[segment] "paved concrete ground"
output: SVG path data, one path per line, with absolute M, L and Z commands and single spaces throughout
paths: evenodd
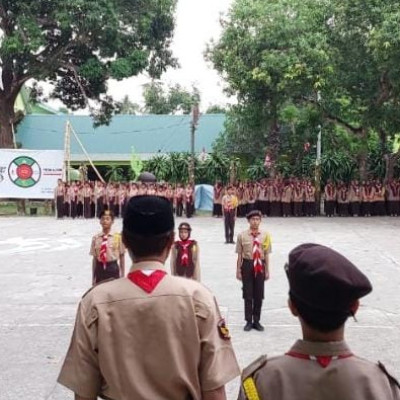
M 357 263 L 370 278 L 374 286 L 374 292 L 363 300 L 357 323 L 350 321 L 347 332 L 348 340 L 354 352 L 372 360 L 382 360 L 395 375 L 400 376 L 400 240 L 400 218 L 370 218 L 364 219 L 340 218 L 268 219 L 263 222 L 273 236 L 273 251 L 271 265 L 271 279 L 267 284 L 262 320 L 266 327 L 266 332 L 243 332 L 243 310 L 240 285 L 235 279 L 235 257 L 233 245 L 224 245 L 222 221 L 206 217 L 192 219 L 194 237 L 200 241 L 203 283 L 213 290 L 228 320 L 239 362 L 242 367 L 261 354 L 275 355 L 286 351 L 300 333 L 298 323 L 289 313 L 286 306 L 288 288 L 283 268 L 289 250 L 299 243 L 309 241 L 331 245 Z M 36 399 L 57 400 L 72 399 L 72 395 L 54 383 L 69 342 L 77 303 L 90 284 L 91 262 L 88 254 L 91 235 L 98 230 L 98 221 L 59 221 L 42 217 L 38 218 L 0 218 L 0 357 L 2 364 L 0 375 L 0 396 L 2 400 Z M 228 399 L 236 399 L 238 382 L 234 381 L 227 386 Z M 237 224 L 237 231 L 246 228 L 246 221 L 240 220 Z M 122 222 L 116 221 L 116 229 L 120 228 Z

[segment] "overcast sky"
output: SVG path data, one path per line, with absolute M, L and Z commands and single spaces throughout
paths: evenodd
M 174 55 L 178 58 L 181 68 L 176 70 L 169 70 L 162 76 L 161 80 L 169 84 L 178 83 L 190 89 L 194 83 L 200 90 L 202 98 L 202 109 L 206 109 L 210 104 L 225 104 L 230 101 L 222 93 L 222 82 L 218 75 L 204 59 L 203 54 L 207 43 L 212 38 L 217 39 L 221 31 L 219 20 L 221 13 L 226 13 L 233 0 L 178 0 L 176 16 L 176 26 L 173 47 Z M 112 95 L 118 100 L 127 94 L 134 102 L 140 102 L 142 98 L 141 93 L 143 84 L 150 82 L 148 77 L 141 76 L 118 82 L 111 82 L 109 88 Z

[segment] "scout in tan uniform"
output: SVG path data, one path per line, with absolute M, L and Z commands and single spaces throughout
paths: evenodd
M 150 196 L 136 196 L 129 201 L 123 223 L 123 240 L 134 263 L 127 277 L 98 285 L 85 295 L 79 306 L 72 341 L 57 381 L 75 392 L 77 400 L 93 400 L 99 397 L 116 400 L 226 400 L 224 385 L 240 373 L 231 343 L 229 333 L 221 316 L 215 298 L 209 290 L 196 281 L 167 275 L 164 265 L 174 240 L 174 220 L 169 201 L 165 198 Z
M 197 241 L 190 238 L 192 229 L 188 223 L 183 222 L 178 226 L 179 240 L 175 242 L 171 249 L 170 264 L 172 275 L 181 276 L 200 281 L 200 270 L 199 247 Z
M 123 277 L 125 274 L 125 261 L 124 257 L 125 249 L 119 233 L 111 233 L 111 228 L 114 221 L 114 216 L 112 211 L 104 210 L 100 216 L 100 223 L 102 227 L 102 232 L 96 235 L 92 239 L 90 253 L 93 257 L 92 268 L 92 284 L 94 285 L 106 279 Z
M 299 318 L 303 333 L 303 339 L 297 341 L 285 355 L 268 359 L 264 355 L 244 370 L 242 376 L 242 384 L 239 396 L 240 400 L 266 399 L 281 400 L 400 400 L 400 388 L 394 378 L 390 377 L 383 365 L 370 362 L 354 355 L 344 340 L 345 323 L 348 317 L 355 314 L 359 306 L 359 299 L 369 293 L 372 289 L 370 282 L 348 259 L 330 248 L 315 244 L 303 244 L 292 250 L 289 255 L 289 261 L 285 268 L 289 283 L 289 307 L 293 315 Z
M 350 182 L 349 191 L 350 213 L 350 215 L 354 216 L 358 216 L 360 215 L 361 195 L 361 191 L 359 183 L 356 179 Z
M 246 216 L 250 225 L 249 229 L 239 234 L 237 238 L 236 251 L 238 255 L 237 263 L 236 278 L 244 283 L 242 288 L 245 310 L 245 316 L 246 324 L 243 330 L 249 331 L 253 328 L 262 332 L 264 328 L 260 323 L 262 303 L 264 296 L 264 282 L 269 279 L 269 254 L 271 251 L 271 239 L 268 233 L 259 230 L 262 214 L 260 210 L 253 210 Z
M 238 203 L 238 199 L 234 194 L 234 190 L 233 186 L 228 186 L 227 190 L 227 194 L 223 196 L 222 201 L 222 207 L 224 220 L 225 236 L 225 242 L 226 244 L 230 243 L 233 244 L 234 231 L 237 212 Z
M 292 215 L 291 209 L 292 195 L 293 189 L 289 179 L 288 183 L 286 182 L 284 187 L 283 188 L 281 196 L 282 210 L 282 214 L 285 218 Z
M 61 220 L 64 216 L 64 211 L 65 191 L 65 186 L 62 180 L 58 178 L 57 185 L 57 186 L 54 191 L 55 200 L 56 208 L 56 217 Z
M 324 207 L 326 217 L 330 217 L 334 216 L 335 212 L 336 204 L 337 192 L 335 184 L 330 180 L 328 180 L 326 185 L 324 189 Z
M 212 215 L 218 217 L 222 217 L 222 205 L 223 187 L 221 183 L 222 182 L 217 181 L 214 186 L 213 191 L 213 211 Z

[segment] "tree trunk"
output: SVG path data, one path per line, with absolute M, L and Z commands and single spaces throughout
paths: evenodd
M 14 101 L 10 101 L 7 97 L 0 100 L 0 148 L 14 148 L 14 140 L 13 135 L 12 124 L 14 117 Z
M 389 180 L 393 179 L 394 175 L 394 169 L 397 163 L 400 158 L 400 149 L 397 153 L 393 154 L 389 154 L 385 155 L 386 166 L 385 175 L 385 180 Z
M 367 180 L 368 178 L 368 159 L 367 138 L 367 129 L 363 128 L 359 137 L 364 143 L 364 145 L 358 155 L 359 175 L 360 180 Z
M 275 178 L 276 174 L 276 162 L 278 158 L 280 147 L 280 128 L 277 119 L 274 119 L 270 125 L 269 133 L 267 141 L 268 146 L 267 148 L 267 152 L 271 159 L 271 166 L 269 170 L 271 178 Z
M 368 175 L 367 160 L 368 155 L 366 151 L 362 150 L 362 151 L 359 155 L 358 159 L 359 167 L 359 175 L 361 182 L 362 180 L 366 180 L 368 179 Z

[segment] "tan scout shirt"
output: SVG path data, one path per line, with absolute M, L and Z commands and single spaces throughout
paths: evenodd
M 253 242 L 254 238 L 251 234 L 251 230 L 249 229 L 243 232 L 242 232 L 237 236 L 236 247 L 236 253 L 241 255 L 243 259 L 247 259 L 252 260 L 253 258 Z M 266 253 L 271 253 L 272 249 L 271 238 L 268 232 L 260 231 L 258 237 L 262 247 L 261 258 L 264 259 Z
M 264 356 L 252 363 L 243 371 L 242 382 L 249 377 L 253 378 L 260 399 L 287 400 L 400 400 L 400 390 L 393 380 L 383 371 L 379 365 L 355 356 L 340 359 L 333 359 L 324 369 L 317 361 L 285 355 L 268 359 Z M 316 356 L 337 356 L 351 353 L 346 343 L 342 342 L 321 343 L 298 340 L 292 348 L 290 352 Z M 238 400 L 251 400 L 245 394 L 244 388 L 242 384 Z
M 108 233 L 107 254 L 107 262 L 118 261 L 121 256 L 125 254 L 125 247 L 122 241 L 121 234 L 117 233 Z M 100 233 L 93 236 L 91 244 L 90 252 L 89 254 L 94 257 L 100 262 L 100 251 L 103 237 L 103 233 Z
M 221 319 L 219 310 L 213 294 L 201 284 L 193 280 L 166 275 L 159 283 L 150 295 L 126 278 L 104 283 L 93 288 L 80 302 L 71 343 L 58 379 L 58 382 L 85 398 L 95 398 L 97 394 L 113 400 L 160 399 L 182 400 L 191 399 L 198 400 L 202 398 L 202 392 L 217 389 L 240 374 L 239 368 L 230 340 L 222 339 L 217 325 Z M 156 262 L 134 264 L 133 269 L 164 269 L 163 265 Z

